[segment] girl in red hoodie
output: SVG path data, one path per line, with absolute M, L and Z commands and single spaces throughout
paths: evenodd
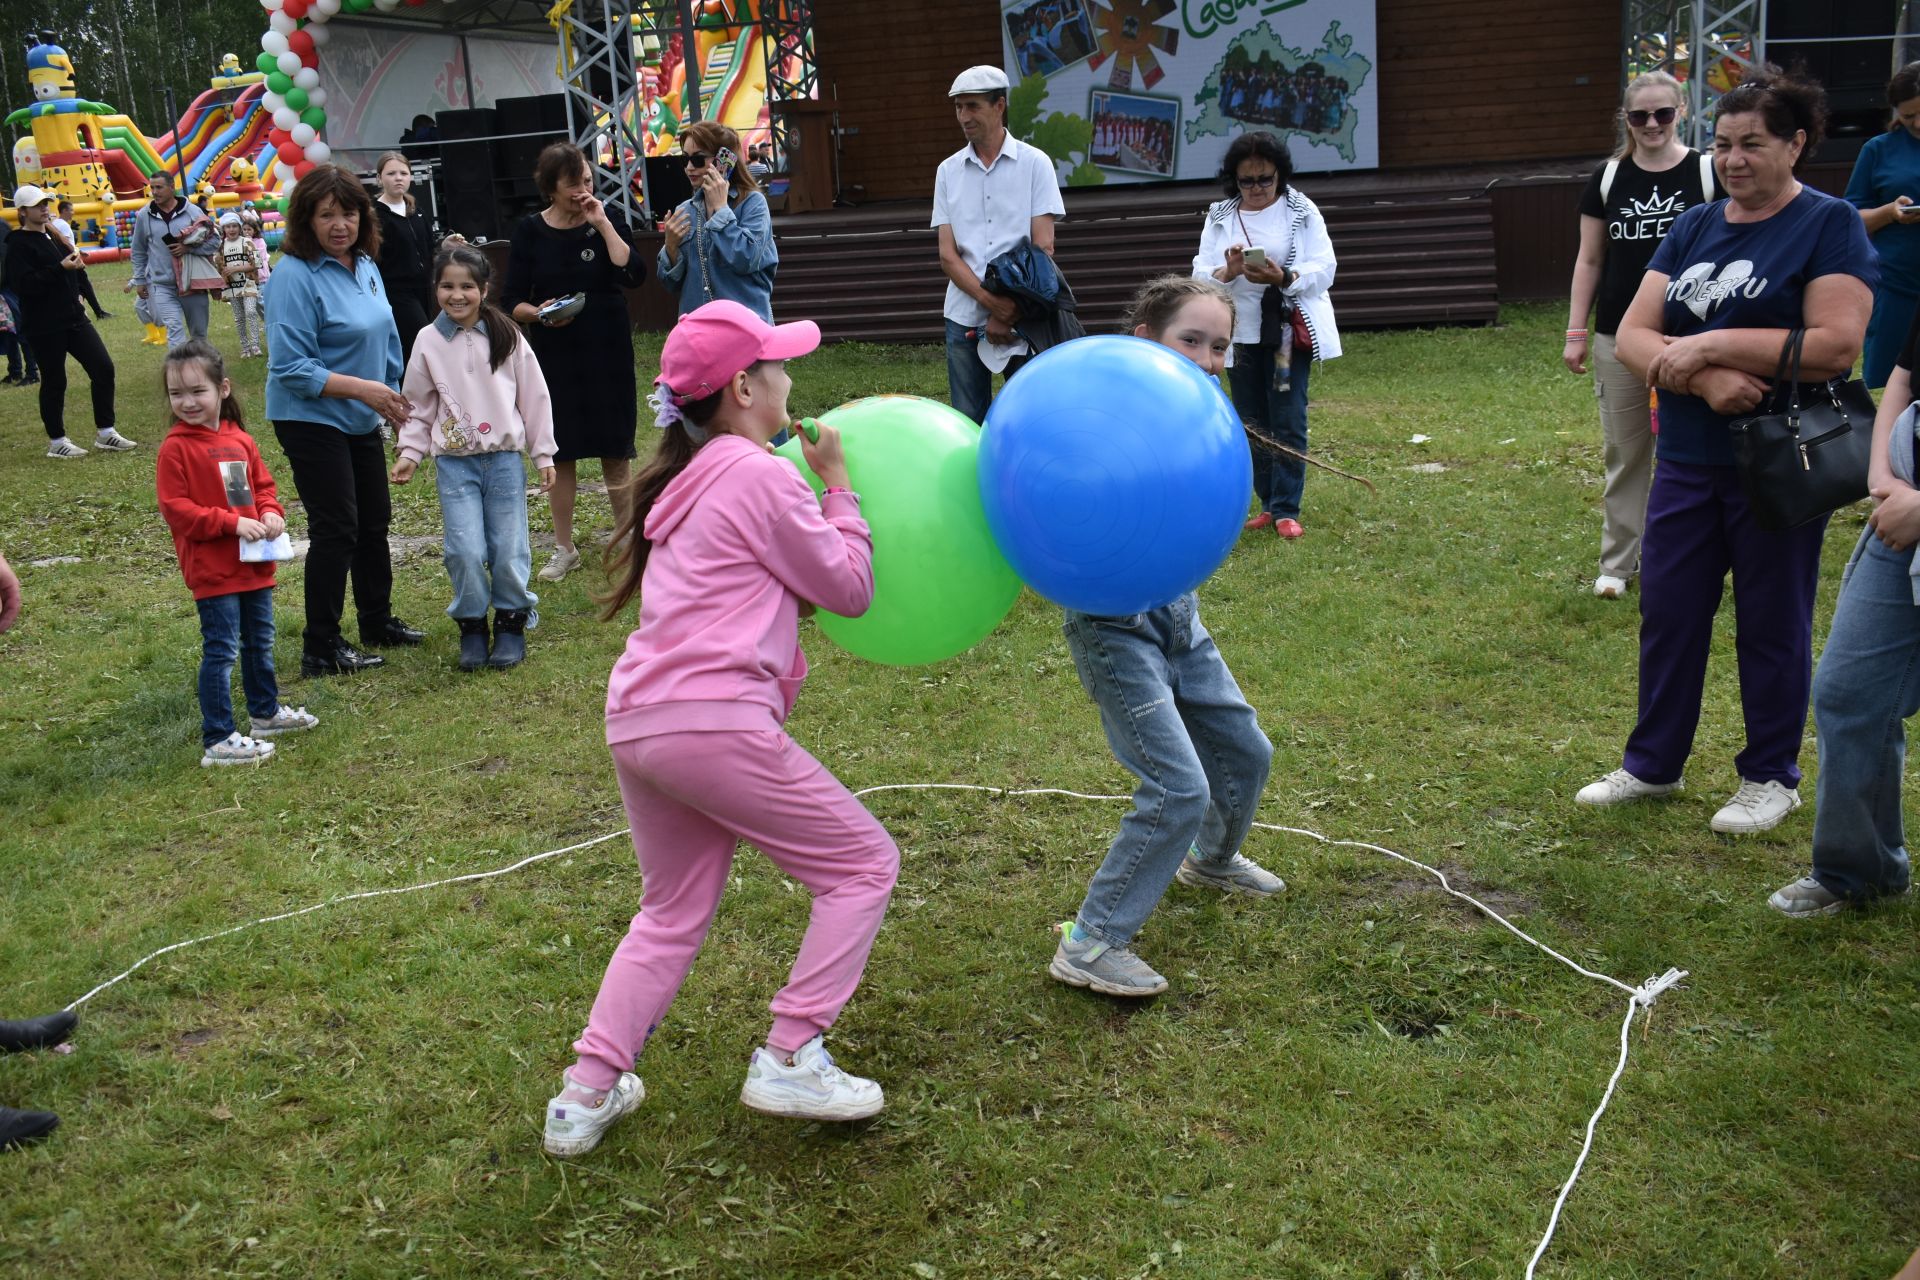
M 812 893 L 811 918 L 787 984 L 773 999 L 769 1037 L 752 1055 L 740 1100 L 763 1113 L 825 1120 L 852 1120 L 874 1115 L 884 1104 L 880 1085 L 838 1070 L 822 1041 L 861 978 L 898 872 L 898 850 L 882 826 L 836 778 L 782 729 L 808 669 L 798 643 L 797 619 L 815 605 L 849 617 L 865 613 L 873 595 L 872 542 L 832 427 L 802 449 L 826 490 L 818 499 L 793 466 L 767 452 L 769 440 L 788 426 L 786 361 L 815 349 L 820 333 L 811 321 L 772 326 L 739 302 L 711 301 L 683 317 L 666 340 L 655 398 L 664 437 L 652 464 L 634 478 L 608 617 L 638 595 L 640 620 L 609 680 L 607 734 L 642 873 L 645 902 L 612 958 L 563 1086 L 546 1111 L 544 1150 L 559 1157 L 583 1154 L 645 1096 L 634 1063 L 687 975 L 718 906 L 740 840 L 751 842 Z
M 164 363 L 165 390 L 175 423 L 160 447 L 155 472 L 160 511 L 172 532 L 183 577 L 193 593 L 201 621 L 204 648 L 197 688 L 203 716 L 203 766 L 264 762 L 274 753 L 273 736 L 315 726 L 318 719 L 301 708 L 283 706 L 279 700 L 273 658 L 273 560 L 242 560 L 241 543 L 276 538 L 285 531 L 284 513 L 256 444 L 246 431 L 219 352 L 204 340 L 193 339 L 169 352 Z M 253 731 L 244 735 L 235 726 L 231 695 L 231 673 L 238 657 Z

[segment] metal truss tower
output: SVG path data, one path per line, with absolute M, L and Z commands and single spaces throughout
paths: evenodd
M 610 210 L 617 211 L 631 229 L 650 227 L 645 192 L 645 141 L 633 47 L 635 0 L 578 0 L 557 14 L 561 48 L 562 77 L 568 106 L 570 134 L 592 161 L 604 156 L 606 162 L 593 165 L 597 193 Z
M 1719 97 L 1764 63 L 1767 0 L 1624 0 L 1623 82 L 1646 71 L 1665 70 L 1679 78 L 1687 89 L 1692 144 L 1710 151 L 1715 110 Z
M 816 98 L 819 80 L 813 40 L 813 0 L 763 0 L 761 27 L 766 37 L 764 45 L 769 104 Z M 770 131 L 776 165 L 783 165 L 790 152 L 789 123 L 783 112 L 769 111 Z

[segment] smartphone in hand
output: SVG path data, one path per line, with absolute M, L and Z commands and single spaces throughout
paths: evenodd
M 1264 248 L 1257 246 L 1249 246 L 1243 250 L 1243 260 L 1246 267 L 1257 267 L 1264 266 L 1267 260 Z
M 722 147 L 716 152 L 713 163 L 724 183 L 730 182 L 731 176 L 737 162 L 737 156 L 730 148 Z

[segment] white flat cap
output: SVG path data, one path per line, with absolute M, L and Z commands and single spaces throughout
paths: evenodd
M 1006 91 L 1010 88 L 1008 77 L 1002 68 L 990 65 L 976 65 L 966 69 L 955 79 L 949 91 L 949 97 L 971 94 L 982 94 L 997 91 Z

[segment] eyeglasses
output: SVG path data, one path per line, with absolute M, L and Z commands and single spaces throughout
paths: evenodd
M 1671 123 L 1677 115 L 1677 107 L 1668 106 L 1653 110 L 1631 110 L 1624 112 L 1628 122 L 1634 127 L 1645 127 L 1651 120 L 1663 126 Z
M 703 167 L 711 162 L 712 157 L 702 153 L 686 153 L 684 157 L 686 168 Z
M 1277 174 L 1267 174 L 1256 177 L 1238 177 L 1236 180 L 1239 187 L 1244 190 L 1265 189 L 1273 186 L 1277 179 Z

